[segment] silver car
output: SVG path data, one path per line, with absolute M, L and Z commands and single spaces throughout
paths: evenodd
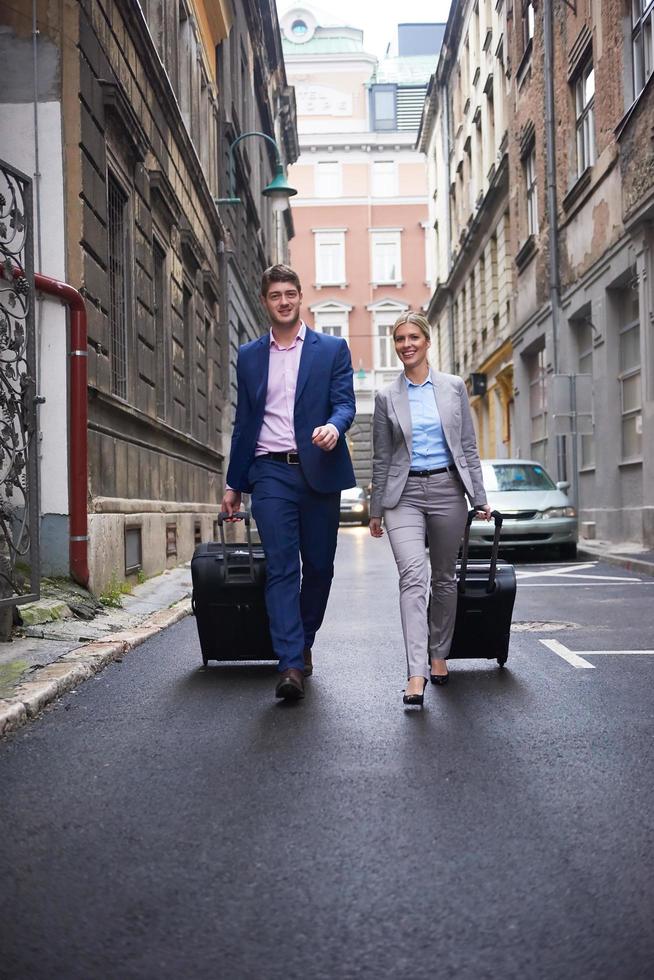
M 577 512 L 564 491 L 570 487 L 568 482 L 554 483 L 541 464 L 534 460 L 511 459 L 490 459 L 481 461 L 483 479 L 489 504 L 503 515 L 504 521 L 501 531 L 500 544 L 511 548 L 540 547 L 555 548 L 563 559 L 575 559 L 578 536 Z M 493 541 L 493 523 L 475 520 L 471 525 L 470 547 L 488 549 Z

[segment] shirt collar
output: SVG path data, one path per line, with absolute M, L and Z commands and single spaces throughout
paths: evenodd
M 287 347 L 280 347 L 280 346 L 275 339 L 273 333 L 272 328 L 270 328 L 269 335 L 269 343 L 271 347 L 273 346 L 280 350 L 292 349 L 298 341 L 304 341 L 306 333 L 306 324 L 302 319 L 300 322 L 300 328 L 292 343 Z
M 407 388 L 418 388 L 426 386 L 428 384 L 432 384 L 431 376 L 428 374 L 427 378 L 420 384 L 415 383 L 410 380 L 404 373 L 403 375 Z

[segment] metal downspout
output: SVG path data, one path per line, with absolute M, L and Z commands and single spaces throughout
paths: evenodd
M 442 137 L 443 141 L 443 152 L 446 163 L 446 172 L 448 176 L 448 185 L 445 191 L 447 267 L 447 278 L 449 282 L 452 269 L 451 229 L 452 225 L 449 180 L 450 154 L 449 138 L 450 122 L 449 114 L 450 110 L 447 88 L 443 85 L 444 101 L 444 112 L 441 118 L 444 120 Z M 455 337 L 453 300 L 451 289 L 448 289 L 447 298 L 448 332 L 450 356 L 450 374 L 456 374 Z
M 560 284 L 556 168 L 556 132 L 554 86 L 553 0 L 543 0 L 543 30 L 544 52 L 546 159 L 547 209 L 549 229 L 549 288 L 552 322 L 552 367 L 555 375 L 559 373 L 559 352 L 558 348 L 560 332 L 561 294 Z M 565 438 L 556 436 L 556 454 L 557 480 L 565 479 Z
M 88 373 L 87 319 L 84 301 L 80 293 L 72 286 L 45 275 L 34 273 L 35 289 L 58 298 L 70 309 L 70 345 L 69 450 L 69 562 L 71 578 L 87 589 L 89 580 L 88 553 L 87 477 L 88 471 Z

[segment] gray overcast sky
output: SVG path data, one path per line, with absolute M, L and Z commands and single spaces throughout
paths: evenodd
M 388 43 L 392 42 L 391 54 L 395 52 L 397 33 L 397 24 L 411 22 L 446 22 L 450 6 L 449 0 L 391 0 L 320 0 L 315 5 L 309 0 L 277 0 L 277 8 L 280 15 L 292 7 L 303 5 L 328 11 L 332 17 L 341 17 L 344 24 L 364 30 L 364 45 L 366 49 L 379 57 L 383 57 Z

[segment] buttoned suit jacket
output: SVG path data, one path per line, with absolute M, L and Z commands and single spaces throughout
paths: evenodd
M 344 339 L 316 332 L 307 327 L 300 357 L 294 405 L 294 426 L 297 448 L 303 473 L 310 487 L 319 493 L 330 493 L 355 486 L 356 482 L 345 436 L 354 419 L 356 407 L 353 386 L 353 374 L 349 349 Z M 226 483 L 234 490 L 250 493 L 252 488 L 249 472 L 255 457 L 255 450 L 264 417 L 267 391 L 270 354 L 270 333 L 240 347 L 237 363 L 237 404 Z M 329 422 L 340 432 L 338 442 L 332 451 L 324 451 L 310 442 L 314 429 Z
M 390 509 L 398 504 L 408 478 L 412 454 L 412 425 L 410 405 L 405 376 L 402 372 L 397 379 L 377 393 L 373 421 L 373 471 L 370 513 L 372 517 L 381 517 L 384 509 Z M 476 439 L 466 387 L 462 379 L 430 368 L 430 377 L 443 431 L 458 473 L 471 504 L 482 507 L 486 500 Z

